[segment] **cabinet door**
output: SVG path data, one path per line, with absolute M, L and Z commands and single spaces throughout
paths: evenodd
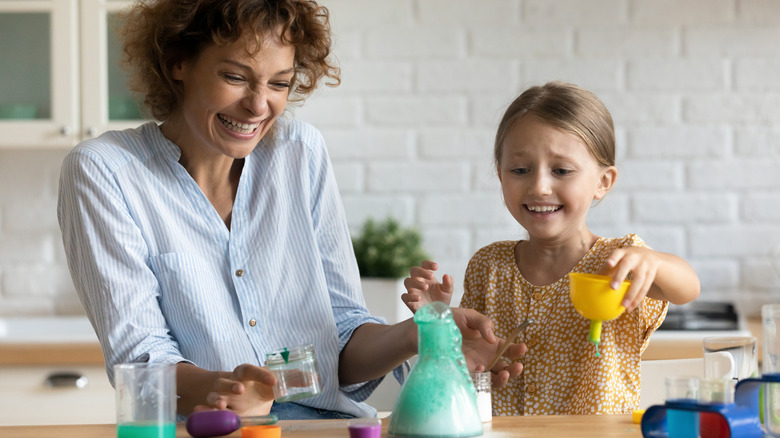
M 127 83 L 127 75 L 120 65 L 123 55 L 121 45 L 116 32 L 121 25 L 119 18 L 122 9 L 133 3 L 122 0 L 82 0 L 81 12 L 82 62 L 81 66 L 83 138 L 92 137 L 108 130 L 131 128 L 140 125 L 143 119 L 136 100 L 129 90 Z
M 89 424 L 104 423 L 112 423 L 116 421 L 115 393 L 107 378 L 105 368 L 101 366 L 62 367 L 48 366 L 0 367 L 0 392 L 3 400 L 0 404 L 0 426 L 21 425 Z M 58 378 L 58 376 L 79 376 L 78 386 L 76 381 Z
M 79 109 L 78 104 L 77 62 L 78 58 L 77 40 L 77 0 L 27 1 L 16 1 L 0 0 L 0 78 L 0 133 L 0 145 L 12 147 L 44 147 L 73 146 L 78 140 Z

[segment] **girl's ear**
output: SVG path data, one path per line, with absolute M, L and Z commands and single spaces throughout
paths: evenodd
M 610 166 L 601 170 L 601 174 L 596 192 L 593 199 L 600 200 L 610 191 L 614 184 L 617 178 L 617 168 L 614 166 Z

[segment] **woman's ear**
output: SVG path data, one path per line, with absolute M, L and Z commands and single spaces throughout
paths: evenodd
M 184 72 L 184 61 L 178 61 L 170 65 L 171 78 L 177 81 L 182 81 Z
M 601 174 L 596 192 L 594 195 L 594 199 L 599 200 L 603 198 L 611 189 L 614 185 L 616 181 L 617 177 L 617 168 L 614 166 L 610 166 L 602 169 Z

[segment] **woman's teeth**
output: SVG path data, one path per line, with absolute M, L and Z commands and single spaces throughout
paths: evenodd
M 557 210 L 561 207 L 559 206 L 527 206 L 527 209 L 531 211 L 539 213 L 552 212 Z
M 251 124 L 242 123 L 229 119 L 222 115 L 217 115 L 222 124 L 232 131 L 243 134 L 249 134 L 253 132 L 259 125 L 259 123 Z

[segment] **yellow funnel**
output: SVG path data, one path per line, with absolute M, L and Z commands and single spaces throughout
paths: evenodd
M 620 304 L 630 284 L 630 281 L 624 281 L 617 290 L 612 289 L 610 285 L 612 277 L 601 275 L 581 273 L 569 273 L 570 289 L 570 294 L 573 305 L 579 314 L 591 321 L 590 332 L 588 338 L 596 347 L 596 355 L 600 356 L 598 349 L 600 338 L 602 322 L 618 318 L 626 309 Z

